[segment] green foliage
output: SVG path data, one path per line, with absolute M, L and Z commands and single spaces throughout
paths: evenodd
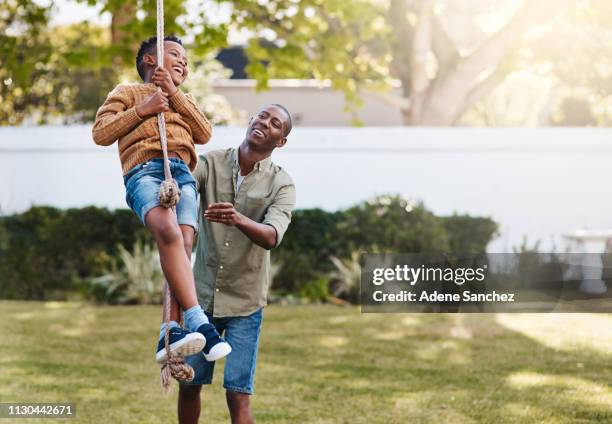
M 44 65 L 50 61 L 52 54 L 52 47 L 50 37 L 46 30 L 50 15 L 50 10 L 32 1 L 24 0 L 5 0 L 0 7 L 0 122 L 16 123 L 21 119 L 23 112 L 29 108 L 34 99 L 40 98 L 44 102 L 42 95 L 49 95 L 46 85 L 38 83 Z M 47 102 L 53 102 L 52 98 Z
M 33 207 L 26 213 L 0 218 L 0 232 L 3 236 L 0 245 L 0 296 L 4 298 L 41 300 L 57 297 L 65 297 L 67 293 L 77 288 L 77 283 L 84 278 L 101 274 L 111 266 L 112 258 L 119 254 L 118 245 L 132 246 L 137 239 L 151 240 L 149 234 L 131 211 L 125 210 L 110 211 L 94 207 L 79 209 L 60 210 L 49 207 Z
M 66 298 L 70 292 L 83 288 L 83 282 L 95 278 L 91 284 L 85 286 L 87 294 L 97 300 L 114 303 L 147 303 L 157 301 L 161 282 L 155 251 L 150 249 L 151 236 L 129 209 L 112 211 L 94 207 L 63 210 L 47 207 L 34 207 L 25 213 L 0 218 L 0 297 L 18 299 Z M 293 220 L 280 247 L 272 252 L 274 264 L 272 289 L 280 292 L 301 294 L 311 299 L 322 299 L 333 290 L 335 295 L 351 300 L 357 299 L 359 271 L 359 252 L 446 253 L 453 249 L 466 249 L 464 253 L 484 252 L 488 243 L 495 233 L 495 224 L 488 218 L 472 218 L 465 216 L 445 218 L 437 218 L 423 206 L 397 196 L 381 196 L 346 210 L 335 212 L 312 209 L 295 211 Z M 130 253 L 120 246 L 132 246 Z M 330 288 L 328 278 L 333 280 Z
M 307 299 L 312 302 L 325 302 L 329 299 L 330 295 L 329 290 L 329 280 L 324 276 L 320 276 L 315 279 L 308 282 L 302 286 L 299 293 L 301 298 Z
M 98 108 L 121 78 L 138 79 L 134 67 L 134 58 L 140 42 L 156 33 L 156 12 L 154 0 L 135 2 L 125 0 L 81 1 L 88 4 L 100 6 L 101 13 L 110 12 L 113 16 L 111 28 L 100 27 L 85 22 L 57 27 L 48 27 L 53 8 L 44 7 L 31 0 L 8 0 L 0 3 L 0 125 L 16 125 L 24 122 L 41 124 L 51 122 L 71 123 L 92 121 Z M 199 69 L 208 54 L 226 43 L 220 31 L 207 28 L 201 31 L 205 16 L 187 12 L 184 0 L 165 0 L 165 32 L 182 36 L 190 32 L 194 42 L 188 48 L 194 76 L 199 77 L 194 94 L 202 105 L 210 105 L 205 113 L 217 123 L 233 123 L 232 111 L 225 99 L 210 94 L 210 79 L 220 72 L 210 72 L 209 60 Z M 203 85 L 201 76 L 207 74 Z
M 257 36 L 249 41 L 246 52 L 250 60 L 247 70 L 249 76 L 257 80 L 259 89 L 265 89 L 269 78 L 314 78 L 331 81 L 332 87 L 345 93 L 348 109 L 353 110 L 362 104 L 358 94 L 359 88 L 365 86 L 387 85 L 389 81 L 389 28 L 385 20 L 385 2 L 365 0 L 303 0 L 299 1 L 283 0 L 271 0 L 264 3 L 245 0 L 216 1 L 232 11 L 227 29 L 246 29 L 274 43 L 262 42 Z
M 378 197 L 343 211 L 331 213 L 318 209 L 296 211 L 281 246 L 272 253 L 274 258 L 283 265 L 273 283 L 273 289 L 289 292 L 299 292 L 302 287 L 322 274 L 332 274 L 336 281 L 342 281 L 338 274 L 338 264 L 353 269 L 356 254 L 365 252 L 374 253 L 392 252 L 401 253 L 448 254 L 457 249 L 463 254 L 470 255 L 483 252 L 496 233 L 496 224 L 488 218 L 473 218 L 466 216 L 443 218 L 436 217 L 422 205 L 400 197 L 387 195 Z M 347 299 L 354 298 L 357 288 L 348 289 Z M 333 288 L 340 290 L 345 283 Z M 330 261 L 332 256 L 340 262 Z
M 516 256 L 517 261 L 513 279 L 518 287 L 529 288 L 547 288 L 556 291 L 562 290 L 563 286 L 565 267 L 559 255 L 554 252 L 547 254 L 540 253 L 540 241 L 536 241 L 531 248 L 528 244 L 527 237 L 524 237 L 520 246 L 513 246 L 513 252 Z
M 95 300 L 102 302 L 114 304 L 156 304 L 161 303 L 163 274 L 161 268 L 157 251 L 151 244 L 141 241 L 136 241 L 131 252 L 119 244 L 118 248 L 120 265 L 113 261 L 113 267 L 103 276 L 93 278 L 89 281 L 90 287 L 90 293 Z
M 350 258 L 343 260 L 331 255 L 330 259 L 336 269 L 336 270 L 329 274 L 330 279 L 334 282 L 332 291 L 334 296 L 349 300 L 355 304 L 358 300 L 360 287 L 362 267 L 360 261 L 360 254 L 356 251 L 352 253 Z
M 83 23 L 59 28 L 47 29 L 48 14 L 41 14 L 35 18 L 28 15 L 13 18 L 9 26 L 22 28 L 22 30 L 0 36 L 0 124 L 18 124 L 27 118 L 41 124 L 59 116 L 65 122 L 92 120 L 97 109 L 113 86 L 118 75 L 103 48 L 108 42 L 105 38 L 103 29 Z M 0 14 L 0 28 L 8 25 L 8 20 L 2 22 L 1 17 L 6 15 Z
M 485 217 L 473 217 L 466 215 L 455 215 L 441 218 L 442 223 L 448 235 L 451 252 L 469 257 L 473 257 L 485 253 L 487 244 L 498 235 L 498 225 L 491 218 Z
M 295 210 L 290 225 L 284 237 L 280 248 L 274 250 L 272 254 L 275 261 L 282 264 L 281 268 L 273 282 L 273 289 L 294 292 L 299 291 L 299 286 L 307 281 L 315 279 L 320 272 L 329 272 L 332 268 L 328 258 L 332 255 L 342 256 L 348 253 L 337 236 L 336 227 L 342 216 L 341 212 L 330 213 L 319 209 Z
M 377 197 L 345 211 L 343 220 L 339 223 L 338 230 L 346 241 L 349 251 L 357 250 L 382 253 L 387 252 L 419 253 L 427 254 L 448 252 L 449 248 L 448 237 L 440 220 L 436 217 L 421 204 L 396 196 L 385 195 Z
M 402 109 L 407 123 L 419 123 L 405 114 L 416 104 L 413 85 L 431 82 L 428 97 L 441 85 L 456 86 L 464 77 L 460 71 L 464 52 L 506 37 L 492 37 L 482 29 L 482 22 L 492 16 L 490 4 L 482 0 L 469 5 L 460 3 L 393 0 L 212 0 L 201 4 L 178 0 L 165 0 L 165 32 L 189 39 L 190 62 L 205 60 L 227 44 L 230 33 L 252 34 L 246 48 L 249 76 L 256 79 L 258 89 L 265 89 L 270 78 L 312 78 L 331 82 L 332 87 L 345 93 L 347 111 L 354 112 L 362 104 L 360 89 L 388 91 L 393 77 L 401 80 L 403 87 L 401 97 L 384 96 Z M 155 0 L 74 0 L 97 8 L 112 17 L 110 28 L 96 28 L 83 22 L 64 28 L 48 28 L 53 9 L 33 0 L 6 0 L 0 3 L 0 124 L 17 124 L 27 117 L 40 123 L 54 116 L 67 115 L 66 121 L 90 120 L 104 95 L 127 72 L 134 77 L 133 60 L 139 41 L 156 33 Z M 563 12 L 556 20 L 552 12 L 532 23 L 539 30 L 508 34 L 520 44 L 504 53 L 490 68 L 499 70 L 499 81 L 491 80 L 491 87 L 478 98 L 494 98 L 493 88 L 499 86 L 506 90 L 502 96 L 517 98 L 515 86 L 507 76 L 528 73 L 555 84 L 556 102 L 550 109 L 548 122 L 559 125 L 607 125 L 611 122 L 609 70 L 612 47 L 608 23 L 612 9 L 606 0 L 584 0 L 558 10 Z M 489 113 L 487 105 L 479 104 L 471 108 L 462 122 L 504 124 L 507 113 Z M 537 11 L 535 2 L 525 2 L 511 21 L 519 19 L 521 11 Z M 466 101 L 467 91 L 457 91 L 455 97 L 458 102 Z M 451 124 L 440 117 L 432 116 L 430 121 Z M 511 30 L 502 20 L 500 31 Z M 431 13 L 422 13 L 422 7 L 432 7 Z M 442 77 L 452 77 L 453 85 Z M 501 81 L 507 81 L 510 88 L 502 86 Z M 355 114 L 352 123 L 360 124 Z

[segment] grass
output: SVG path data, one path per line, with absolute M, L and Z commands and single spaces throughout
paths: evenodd
M 251 400 L 258 423 L 567 423 L 612 422 L 612 314 L 361 314 L 358 309 L 327 306 L 270 307 L 266 308 L 256 376 L 256 395 Z M 65 422 L 98 423 L 175 423 L 176 388 L 170 395 L 163 395 L 159 386 L 159 370 L 152 359 L 161 307 L 100 307 L 69 303 L 0 302 L 0 402 L 73 402 L 77 409 L 77 419 Z M 218 370 L 213 385 L 204 389 L 202 423 L 229 422 L 222 386 L 222 375 Z M 21 418 L 18 423 L 36 422 Z

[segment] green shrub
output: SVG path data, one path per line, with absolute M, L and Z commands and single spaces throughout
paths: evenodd
M 67 298 L 70 293 L 84 288 L 89 296 L 104 302 L 143 302 L 155 301 L 147 291 L 127 294 L 127 289 L 108 276 L 84 285 L 84 281 L 106 274 L 120 263 L 122 252 L 118 246 L 128 246 L 133 249 L 137 240 L 148 245 L 153 241 L 147 230 L 130 210 L 110 210 L 95 207 L 61 210 L 49 207 L 34 207 L 26 212 L 0 218 L 0 298 L 45 300 Z M 345 210 L 330 213 L 320 209 L 296 210 L 280 247 L 272 252 L 274 263 L 281 265 L 273 274 L 272 290 L 283 293 L 314 293 L 322 277 L 338 270 L 329 257 L 336 257 L 341 262 L 352 261 L 353 252 L 441 253 L 460 252 L 471 255 L 484 252 L 488 243 L 495 235 L 498 226 L 488 218 L 475 218 L 467 216 L 436 217 L 422 205 L 397 196 L 380 196 Z M 353 284 L 351 288 L 336 275 L 331 288 L 344 298 L 353 299 L 358 288 Z M 330 288 L 326 282 L 327 296 Z
M 120 245 L 118 246 L 120 261 L 118 266 L 114 264 L 111 270 L 103 275 L 89 280 L 91 296 L 95 301 L 116 304 L 157 304 L 162 302 L 162 287 L 164 279 L 159 260 L 157 250 L 148 243 L 138 241 L 133 245 L 132 253 Z
M 442 222 L 420 203 L 416 203 L 398 196 L 380 196 L 342 212 L 342 218 L 338 223 L 336 231 L 337 236 L 345 247 L 345 252 L 332 252 L 337 257 L 348 257 L 352 251 L 366 252 L 415 253 L 431 254 L 436 253 L 444 253 L 449 251 L 449 240 Z
M 24 213 L 0 218 L 0 232 L 2 236 L 0 244 L 0 297 L 4 298 L 41 300 L 65 297 L 71 292 L 77 289 L 79 280 L 100 274 L 110 267 L 113 258 L 118 256 L 118 245 L 133 246 L 136 239 L 151 240 L 148 232 L 131 211 L 127 210 L 110 211 L 104 208 L 90 207 L 64 210 L 48 207 L 34 207 Z
M 272 288 L 277 291 L 298 293 L 302 285 L 323 273 L 326 273 L 334 269 L 328 259 L 330 255 L 343 255 L 337 251 L 345 253 L 345 248 L 337 235 L 336 226 L 342 218 L 342 212 L 326 212 L 320 209 L 296 210 L 293 215 L 291 224 L 287 230 L 280 247 L 272 251 L 273 259 L 282 265 L 274 279 Z
M 350 259 L 343 260 L 334 256 L 330 256 L 330 260 L 336 269 L 329 274 L 331 282 L 331 290 L 334 296 L 356 303 L 359 297 L 362 269 L 359 252 L 352 252 Z
M 309 281 L 300 288 L 300 297 L 307 299 L 312 302 L 325 302 L 329 299 L 330 295 L 329 288 L 329 281 L 325 276 L 320 276 L 315 279 L 310 281 Z
M 449 240 L 442 222 L 422 205 L 411 202 L 398 196 L 381 196 L 345 210 L 331 213 L 318 209 L 296 211 L 291 224 L 280 247 L 271 254 L 283 264 L 273 283 L 273 289 L 288 292 L 299 292 L 303 286 L 323 274 L 328 274 L 336 269 L 329 258 L 333 256 L 342 259 L 350 259 L 353 252 L 396 252 L 400 253 L 421 252 L 425 253 L 444 252 L 449 251 Z
M 486 248 L 490 241 L 494 239 L 498 234 L 498 225 L 491 218 L 485 217 L 473 217 L 466 215 L 458 215 L 454 215 L 440 218 L 441 221 L 448 235 L 451 252 L 466 257 L 472 257 L 486 253 Z

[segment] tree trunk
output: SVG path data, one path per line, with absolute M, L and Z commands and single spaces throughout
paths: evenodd
M 113 58 L 113 64 L 116 66 L 123 66 L 123 57 L 126 50 L 132 51 L 135 41 L 133 35 L 125 28 L 136 19 L 136 2 L 130 1 L 126 1 L 117 7 L 117 9 L 112 11 L 111 26 L 111 41 L 112 45 L 118 47 L 118 52 Z
M 433 29 L 433 44 L 439 65 L 447 65 L 440 68 L 436 77 L 428 86 L 426 91 L 417 91 L 415 87 L 423 88 L 422 81 L 415 85 L 415 78 L 420 78 L 419 68 L 413 67 L 411 76 L 413 80 L 409 109 L 402 110 L 405 125 L 444 126 L 454 125 L 466 111 L 473 107 L 475 103 L 488 94 L 503 80 L 508 71 L 500 65 L 520 41 L 521 35 L 532 26 L 541 24 L 556 16 L 549 11 L 558 11 L 576 0 L 542 0 L 537 2 L 526 2 L 522 10 L 505 27 L 485 41 L 482 46 L 468 56 L 453 58 L 453 51 L 448 49 L 448 42 L 438 44 L 435 40 L 444 41 L 443 37 L 436 38 L 436 32 L 440 30 L 440 26 L 431 23 L 436 17 L 429 14 L 422 14 L 419 19 L 427 19 L 429 22 L 419 24 L 414 39 L 419 40 L 418 28 L 426 28 L 425 34 L 431 34 Z M 415 57 L 421 55 L 415 42 L 413 53 Z M 445 51 L 444 57 L 440 57 L 441 51 Z M 424 0 L 423 6 L 429 2 Z

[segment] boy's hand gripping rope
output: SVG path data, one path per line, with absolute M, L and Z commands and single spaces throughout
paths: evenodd
M 194 376 L 194 372 L 191 366 L 184 362 L 184 358 L 180 355 L 170 351 L 169 340 L 170 304 L 171 294 L 167 280 L 164 283 L 164 320 L 166 324 L 165 335 L 165 347 L 167 354 L 167 359 L 161 368 L 161 385 L 165 392 L 169 392 L 171 381 L 171 377 L 181 381 L 192 381 Z M 157 117 L 164 163 L 164 172 L 165 180 L 160 186 L 159 196 L 160 206 L 167 208 L 172 208 L 176 216 L 176 206 L 180 197 L 180 190 L 176 182 L 172 177 L 169 162 L 167 146 L 167 136 L 165 122 L 163 112 L 160 112 Z M 164 21 L 163 0 L 157 0 L 157 64 L 163 67 L 164 49 Z

